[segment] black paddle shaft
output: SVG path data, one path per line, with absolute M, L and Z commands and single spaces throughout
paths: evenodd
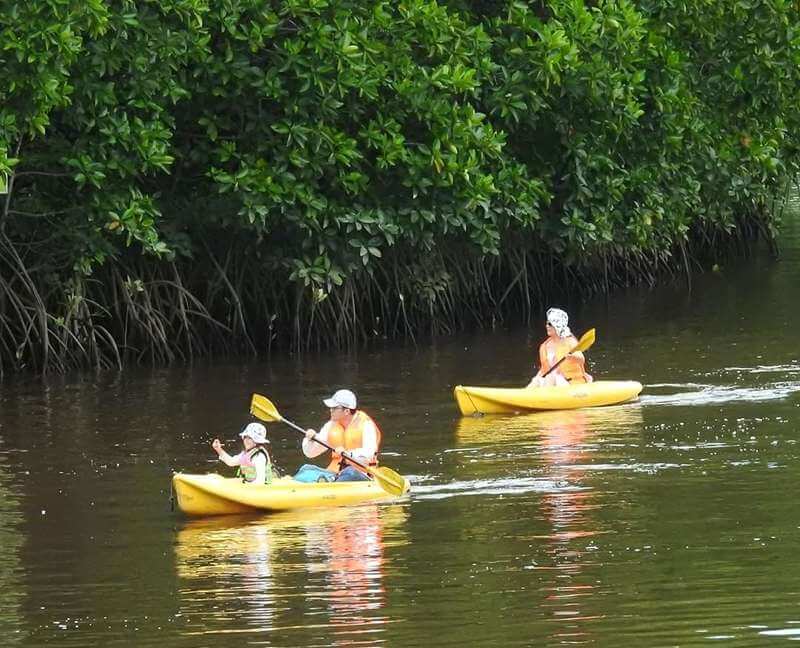
M 560 364 L 573 352 L 571 351 L 555 363 L 548 371 L 543 374 L 542 378 L 546 377 L 556 369 L 557 369 Z

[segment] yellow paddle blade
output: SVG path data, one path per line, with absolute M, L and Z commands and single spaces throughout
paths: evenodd
M 595 341 L 595 330 L 596 329 L 592 328 L 585 333 L 579 340 L 577 345 L 573 348 L 571 352 L 584 351 L 591 347 Z
M 283 421 L 283 417 L 282 417 L 273 403 L 267 397 L 257 394 L 253 394 L 250 409 L 250 413 L 260 419 L 267 422 L 276 422 Z
M 402 495 L 410 488 L 405 478 L 393 470 L 384 466 L 375 468 L 368 468 L 369 473 L 373 476 L 382 488 L 387 492 L 393 495 Z

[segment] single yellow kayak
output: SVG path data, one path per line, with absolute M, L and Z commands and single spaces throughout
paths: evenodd
M 178 508 L 188 516 L 207 516 L 246 513 L 286 511 L 303 508 L 339 506 L 379 500 L 392 499 L 396 497 L 383 489 L 377 481 L 317 483 L 300 483 L 287 476 L 277 479 L 270 484 L 258 485 L 244 483 L 240 478 L 226 478 L 216 474 L 192 474 L 174 473 L 172 480 L 173 490 Z M 404 494 L 410 490 L 409 482 L 405 480 Z
M 635 399 L 642 390 L 642 384 L 636 381 L 600 381 L 589 383 L 549 387 L 517 388 L 502 388 L 459 386 L 454 387 L 454 395 L 462 415 L 487 414 L 499 414 L 543 410 L 562 410 L 618 404 Z

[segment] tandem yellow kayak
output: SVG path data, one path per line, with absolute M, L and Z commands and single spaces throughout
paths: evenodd
M 454 387 L 454 395 L 462 415 L 491 414 L 503 414 L 543 410 L 563 410 L 619 404 L 635 399 L 642 390 L 642 384 L 636 381 L 606 381 L 600 380 L 590 383 L 548 387 L 504 388 L 459 386 Z
M 208 516 L 232 514 L 285 511 L 304 508 L 340 506 L 372 501 L 396 499 L 396 497 L 382 488 L 377 481 L 338 482 L 326 483 L 301 483 L 287 476 L 274 480 L 271 484 L 257 485 L 244 483 L 240 478 L 227 478 L 217 474 L 194 474 L 174 473 L 172 480 L 173 490 L 178 508 L 187 516 Z M 409 482 L 405 480 L 404 494 L 410 490 Z

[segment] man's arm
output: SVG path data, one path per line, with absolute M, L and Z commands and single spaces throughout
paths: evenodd
M 306 430 L 306 438 L 303 439 L 302 446 L 304 455 L 309 458 L 314 458 L 322 454 L 329 449 L 313 440 L 309 436 L 315 436 L 320 440 L 327 443 L 328 437 L 328 430 L 330 429 L 331 421 L 328 421 L 321 429 L 318 433 L 314 433 L 313 429 Z

